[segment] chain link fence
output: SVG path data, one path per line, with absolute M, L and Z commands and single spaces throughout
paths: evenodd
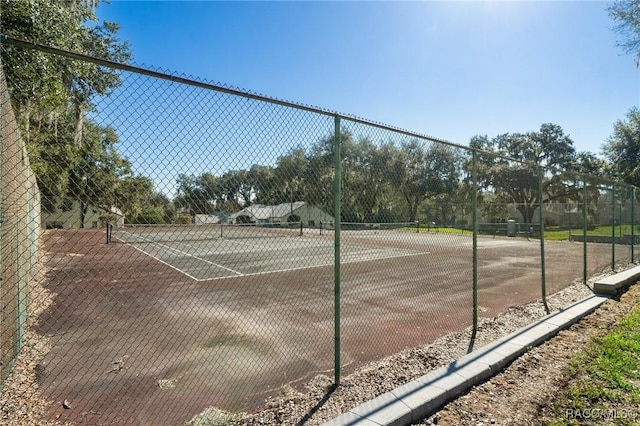
M 22 346 L 27 317 L 28 303 L 28 284 L 34 275 L 38 256 L 40 211 L 39 191 L 33 174 L 29 166 L 29 160 L 14 117 L 4 74 L 0 62 L 0 142 L 0 265 L 0 303 L 2 308 L 0 312 L 0 380 L 5 380 Z
M 6 98 L 2 102 L 2 377 L 19 351 L 28 298 L 24 286 L 34 272 L 38 246 L 47 258 L 43 271 L 54 302 L 38 318 L 36 331 L 50 339 L 51 349 L 38 368 L 38 388 L 48 401 L 71 401 L 73 409 L 52 405 L 51 416 L 75 422 L 131 424 L 182 424 L 211 405 L 230 411 L 255 410 L 284 385 L 299 388 L 319 374 L 340 382 L 342 375 L 401 350 L 427 344 L 446 333 L 477 325 L 478 316 L 494 316 L 511 306 L 532 302 L 604 270 L 635 261 L 637 210 L 634 188 L 543 168 L 352 117 L 281 101 L 159 71 L 110 63 L 40 46 L 46 54 L 117 71 L 121 85 L 82 114 L 62 109 L 38 117 L 19 115 L 39 189 L 35 186 Z M 11 40 L 3 53 L 9 55 L 30 47 Z M 520 183 L 518 197 L 500 178 Z

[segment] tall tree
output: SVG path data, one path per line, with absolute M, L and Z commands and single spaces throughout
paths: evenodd
M 43 198 L 43 207 L 49 211 L 56 203 L 52 201 L 66 195 L 69 175 L 81 162 L 82 145 L 86 113 L 94 108 L 93 101 L 96 96 L 106 96 L 121 83 L 119 74 L 114 70 L 94 64 L 73 60 L 5 43 L 1 53 L 2 61 L 11 95 L 12 103 L 22 130 Z M 131 52 L 127 43 L 120 43 L 117 38 L 118 25 L 111 22 L 98 22 L 94 9 L 101 1 L 1 0 L 0 28 L 5 35 L 120 62 L 127 62 L 131 57 Z
M 358 216 L 358 221 L 371 222 L 380 221 L 381 211 L 383 207 L 383 194 L 389 188 L 388 169 L 397 150 L 395 146 L 389 142 L 376 147 L 368 138 L 361 138 L 354 146 L 352 163 L 355 173 L 351 178 L 347 189 L 352 195 L 353 205 L 352 209 Z
M 83 228 L 86 215 L 90 207 L 98 208 L 105 212 L 109 212 L 115 205 L 120 184 L 122 179 L 130 175 L 131 171 L 129 162 L 121 157 L 118 153 L 115 146 L 118 141 L 116 133 L 112 128 L 99 126 L 85 119 L 84 130 L 82 138 L 78 165 L 69 172 L 69 183 L 66 196 L 67 200 L 76 201 L 80 204 L 80 227 Z
M 428 198 L 453 190 L 458 182 L 457 159 L 452 149 L 443 145 L 433 144 L 426 147 L 421 141 L 413 140 L 402 144 L 391 163 L 389 178 L 390 184 L 400 192 L 407 205 L 409 221 L 416 221 L 418 210 L 421 203 Z
M 312 186 L 314 182 L 309 180 L 309 161 L 305 152 L 302 148 L 294 148 L 287 154 L 279 158 L 278 163 L 274 171 L 272 183 L 270 186 L 272 196 L 273 204 L 305 200 L 308 192 L 313 190 Z
M 191 176 L 180 174 L 177 180 L 177 195 L 174 201 L 176 207 L 188 210 L 191 215 L 200 214 L 208 214 L 219 208 L 218 204 L 223 200 L 223 189 L 219 179 L 210 173 L 205 173 L 200 176 Z
M 640 186 L 640 109 L 634 107 L 628 111 L 625 119 L 617 121 L 614 126 L 614 131 L 603 146 L 602 153 L 610 161 L 612 174 L 617 178 L 621 179 L 632 185 Z
M 625 53 L 630 54 L 634 54 L 636 58 L 636 65 L 640 67 L 640 0 L 617 0 L 607 8 L 609 15 L 616 23 L 614 31 L 618 33 L 621 38 L 616 44 L 622 48 Z
M 539 130 L 525 134 L 517 133 L 499 135 L 491 140 L 485 137 L 472 137 L 473 147 L 493 152 L 498 155 L 483 154 L 479 155 L 478 183 L 487 189 L 492 189 L 506 197 L 511 202 L 515 203 L 525 222 L 531 223 L 539 201 L 539 190 L 540 168 L 544 166 L 543 187 L 543 202 L 558 201 L 565 201 L 578 192 L 576 188 L 566 184 L 566 172 L 575 161 L 576 155 L 572 140 L 564 132 L 560 126 L 552 124 L 542 124 Z M 523 162 L 513 161 L 506 158 Z
M 273 205 L 281 203 L 281 193 L 275 174 L 274 167 L 258 165 L 256 164 L 251 167 L 249 171 L 249 178 L 253 185 L 254 199 L 255 203 Z
M 155 224 L 170 223 L 175 215 L 175 207 L 171 201 L 163 194 L 154 189 L 153 182 L 150 178 L 143 176 L 126 176 L 120 180 L 116 194 L 116 199 L 114 203 L 123 213 L 128 223 L 145 224 Z
M 305 201 L 311 205 L 317 206 L 328 212 L 333 211 L 333 200 L 334 162 L 334 133 L 327 137 L 323 138 L 313 145 L 308 154 L 308 164 L 306 169 L 304 187 L 305 185 Z M 345 146 L 351 144 L 352 134 L 348 131 L 343 131 L 341 134 L 342 157 L 344 158 Z
M 241 170 L 229 170 L 220 177 L 220 184 L 222 191 L 222 197 L 224 201 L 233 205 L 248 207 L 253 203 L 253 183 L 251 180 L 251 176 L 247 170 L 239 169 Z

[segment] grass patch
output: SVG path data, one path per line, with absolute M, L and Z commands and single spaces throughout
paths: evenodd
M 612 421 L 616 424 L 636 424 L 639 415 L 638 406 L 640 402 L 640 304 L 636 304 L 632 311 L 620 320 L 609 334 L 601 338 L 594 338 L 584 351 L 573 358 L 568 367 L 569 381 L 554 405 L 554 418 L 548 425 L 569 425 L 586 424 L 591 425 L 602 424 L 607 421 Z
M 420 228 L 420 232 L 442 233 L 449 234 L 463 234 L 465 233 L 470 234 L 473 232 L 468 229 L 456 227 L 445 227 L 431 226 L 429 227 L 421 225 Z M 409 230 L 416 231 L 415 227 L 412 228 L 408 227 L 405 229 Z
M 549 231 L 545 230 L 544 235 L 545 240 L 552 241 L 562 241 L 569 240 L 572 233 L 571 231 L 565 230 L 553 231 Z
M 596 226 L 595 229 L 587 231 L 587 235 L 606 236 L 612 236 L 612 226 Z M 626 234 L 631 234 L 632 230 L 632 225 L 628 224 L 621 225 L 615 225 L 615 236 L 620 237 Z M 638 233 L 636 228 L 635 234 Z

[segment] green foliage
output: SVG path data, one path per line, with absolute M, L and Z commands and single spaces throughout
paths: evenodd
M 443 217 L 454 217 L 461 212 L 457 200 L 461 197 L 468 201 L 468 189 L 459 192 L 461 177 L 459 173 L 460 160 L 454 149 L 447 146 L 436 144 L 426 144 L 417 140 L 408 141 L 397 146 L 391 143 L 375 144 L 366 137 L 356 139 L 347 131 L 342 136 L 342 220 L 348 222 L 376 222 L 413 221 L 417 219 L 419 208 L 429 202 L 436 203 Z M 299 147 L 280 157 L 275 167 L 254 165 L 248 170 L 231 170 L 217 177 L 208 172 L 198 176 L 179 175 L 177 182 L 177 195 L 174 201 L 177 207 L 193 214 L 210 213 L 214 211 L 233 212 L 254 203 L 273 205 L 297 201 L 303 201 L 329 212 L 333 211 L 333 199 L 332 188 L 334 175 L 333 158 L 333 134 L 315 143 L 308 152 Z
M 140 224 L 163 224 L 172 222 L 176 212 L 175 206 L 165 195 L 155 191 L 151 179 L 143 176 L 127 176 L 119 180 L 116 190 L 114 205 L 121 209 L 125 216 L 127 223 Z
M 640 403 L 640 305 L 636 305 L 630 313 L 620 320 L 614 329 L 603 338 L 593 339 L 586 350 L 573 358 L 568 367 L 567 372 L 570 376 L 569 383 L 554 405 L 557 418 L 549 424 L 578 424 L 566 418 L 567 410 L 589 410 L 600 409 L 604 412 L 620 407 L 624 409 L 635 407 Z M 602 419 L 593 418 L 589 424 L 598 424 Z
M 172 223 L 179 224 L 192 224 L 193 222 L 193 218 L 191 215 L 185 214 L 176 214 L 174 218 Z
M 432 144 L 427 147 L 415 140 L 404 143 L 394 154 L 390 166 L 390 183 L 398 188 L 400 193 L 407 204 L 408 214 L 407 220 L 416 221 L 419 206 L 428 198 L 447 193 L 451 193 L 457 185 L 459 176 L 457 172 L 458 160 L 452 148 L 444 145 Z
M 117 71 L 96 65 L 6 44 L 2 46 L 1 58 L 11 96 L 12 105 L 17 117 L 42 197 L 42 206 L 45 211 L 52 211 L 66 199 L 80 202 L 82 215 L 91 206 L 107 211 L 112 207 L 120 180 L 131 172 L 128 163 L 119 156 L 116 149 L 117 137 L 114 129 L 100 126 L 86 118 L 86 113 L 94 108 L 93 99 L 97 96 L 108 96 L 112 90 L 120 85 L 120 77 Z M 92 6 L 100 2 L 33 0 L 1 0 L 0 28 L 6 35 L 119 62 L 126 62 L 132 57 L 128 45 L 117 40 L 118 26 L 114 23 L 98 23 Z
M 614 131 L 603 148 L 603 154 L 609 159 L 612 169 L 612 173 L 615 177 L 623 180 L 631 185 L 640 186 L 640 109 L 634 107 L 627 112 L 626 119 L 617 121 L 614 126 Z
M 129 162 L 120 157 L 115 148 L 118 140 L 114 130 L 108 127 L 100 127 L 87 120 L 78 151 L 78 161 L 69 171 L 66 197 L 80 202 L 81 213 L 80 227 L 84 227 L 84 217 L 91 206 L 107 211 L 116 204 L 116 192 L 119 186 L 120 179 L 131 173 Z
M 636 64 L 640 66 L 640 0 L 617 0 L 607 8 L 609 15 L 616 23 L 614 29 L 621 37 L 617 44 L 626 53 L 636 55 Z
M 177 208 L 185 209 L 192 214 L 207 214 L 213 211 L 215 203 L 222 195 L 222 186 L 216 177 L 209 173 L 205 173 L 199 177 L 188 176 L 183 174 L 179 175 L 177 181 L 177 195 L 174 202 Z
M 91 99 L 96 95 L 106 95 L 121 82 L 116 71 L 90 63 L 74 61 L 33 50 L 8 45 L 3 47 L 2 58 L 8 83 L 11 89 L 12 101 L 20 116 L 31 113 L 31 110 L 65 108 L 72 104 L 76 107 L 87 109 L 91 107 Z M 21 0 L 2 0 L 1 28 L 6 35 L 119 62 L 125 62 L 132 58 L 128 43 L 119 43 L 117 37 L 118 25 L 111 22 L 98 23 L 91 2 L 79 1 Z
M 515 203 L 526 224 L 532 223 L 535 212 L 539 204 L 540 195 L 539 184 L 541 168 L 545 168 L 542 180 L 542 203 L 576 201 L 580 199 L 581 194 L 573 182 L 575 174 L 571 172 L 580 160 L 593 159 L 587 154 L 577 156 L 572 140 L 565 134 L 560 126 L 546 123 L 541 125 L 540 130 L 527 133 L 506 133 L 490 139 L 486 136 L 474 136 L 470 142 L 470 147 L 483 151 L 477 155 L 477 182 L 489 194 L 493 191 L 499 202 Z M 470 166 L 469 158 L 466 163 Z

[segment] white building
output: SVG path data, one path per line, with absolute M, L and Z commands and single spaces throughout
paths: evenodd
M 209 214 L 196 214 L 194 218 L 194 222 L 196 225 L 213 224 L 220 224 L 226 222 L 227 217 L 224 213 L 220 212 L 216 212 Z
M 47 212 L 43 210 L 41 213 L 41 227 L 45 229 L 50 229 L 54 228 L 61 229 L 81 228 L 81 216 L 80 203 L 77 201 L 72 201 L 68 208 L 63 208 L 62 202 L 57 203 L 56 208 L 53 212 Z M 84 219 L 84 228 L 96 228 L 106 226 L 107 221 L 119 227 L 124 225 L 124 216 L 121 210 L 115 207 L 111 207 L 110 212 L 96 207 L 90 206 L 87 210 Z
M 261 205 L 259 204 L 252 205 L 228 216 L 227 223 L 245 223 L 268 224 L 286 224 L 290 222 L 302 222 L 304 226 L 319 226 L 320 222 L 333 222 L 333 217 L 319 208 L 307 205 L 304 201 L 296 201 L 298 202 L 286 203 L 274 206 Z

